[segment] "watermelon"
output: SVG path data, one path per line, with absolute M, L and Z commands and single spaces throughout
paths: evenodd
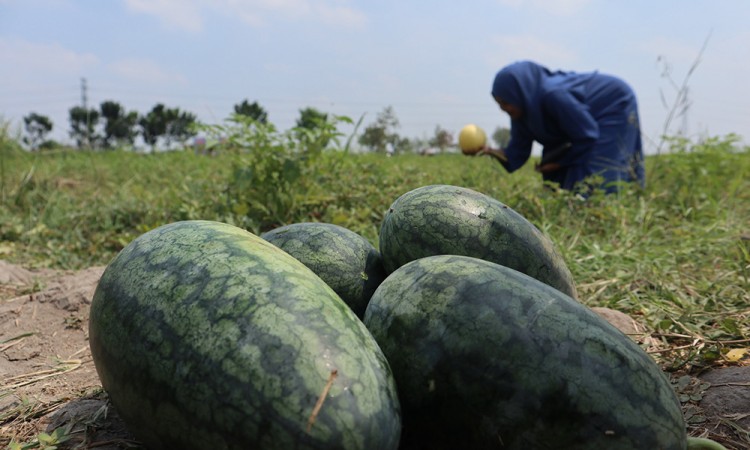
M 406 264 L 389 275 L 373 295 L 363 321 L 379 343 L 393 370 L 401 401 L 403 426 L 402 449 L 574 449 L 585 450 L 640 449 L 685 450 L 686 428 L 678 400 L 670 382 L 650 356 L 633 341 L 581 303 L 551 287 L 517 271 L 497 264 L 467 256 L 440 255 L 420 259 Z
M 429 185 L 412 190 L 396 199 L 384 216 L 379 235 L 379 247 L 385 269 L 389 273 L 408 262 L 427 256 L 449 254 L 476 257 L 515 269 L 555 288 L 572 297 L 577 298 L 576 290 L 572 275 L 551 240 L 529 221 L 509 207 L 489 196 L 467 188 L 447 185 Z
M 303 263 L 325 281 L 361 319 L 372 294 L 386 276 L 379 253 L 369 241 L 360 235 L 344 227 L 328 223 L 303 222 L 283 226 L 264 233 L 260 237 L 282 249 Z
M 151 449 L 397 449 L 400 433 L 400 406 L 389 365 L 367 329 L 335 292 L 309 269 L 288 254 L 247 231 L 226 224 L 207 221 L 185 221 L 166 225 L 141 235 L 123 249 L 106 268 L 95 292 L 90 311 L 90 347 L 98 374 L 116 409 L 139 440 Z

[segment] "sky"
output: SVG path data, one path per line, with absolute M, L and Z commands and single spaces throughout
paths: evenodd
M 33 112 L 49 117 L 55 125 L 50 138 L 70 143 L 68 110 L 85 102 L 92 108 L 110 99 L 145 115 L 157 102 L 194 113 L 202 123 L 222 123 L 243 100 L 257 101 L 280 131 L 293 127 L 301 109 L 311 107 L 327 113 L 346 116 L 367 126 L 389 105 L 401 125 L 395 132 L 404 137 L 429 139 L 438 126 L 457 135 L 463 125 L 473 122 L 489 132 L 511 124 L 492 99 L 489 92 L 496 71 L 515 61 L 530 59 L 556 70 L 611 73 L 627 81 L 637 94 L 646 151 L 657 149 L 661 135 L 682 133 L 694 139 L 737 134 L 750 143 L 750 1 L 644 0 L 615 1 L 607 0 L 385 0 L 375 1 L 347 0 L 0 0 L 0 120 L 21 131 L 23 117 Z M 687 113 L 669 121 L 681 86 L 687 87 Z M 353 127 L 341 127 L 342 132 L 353 133 Z

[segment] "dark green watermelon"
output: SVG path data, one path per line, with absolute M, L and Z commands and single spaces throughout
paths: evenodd
M 500 264 L 522 272 L 559 290 L 573 298 L 577 297 L 575 285 L 571 274 L 551 240 L 529 221 L 509 207 L 491 197 L 467 188 L 445 185 L 431 185 L 415 189 L 404 194 L 395 201 L 385 215 L 379 235 L 379 247 L 385 268 L 388 273 L 409 262 L 423 257 L 444 254 L 471 256 Z
M 685 450 L 686 430 L 679 403 L 669 381 L 652 359 L 633 341 L 588 308 L 563 293 L 517 271 L 487 261 L 463 256 L 444 255 L 424 258 L 404 265 L 389 276 L 373 295 L 363 321 L 379 343 L 393 370 L 401 401 L 403 425 L 402 449 L 536 449 L 623 450 L 642 449 Z
M 358 317 L 362 317 L 370 297 L 385 277 L 385 272 L 379 252 L 375 248 L 368 240 L 351 230 L 334 224 L 306 222 L 292 224 L 280 227 L 265 233 L 260 236 L 293 256 L 313 271 L 324 281 L 348 304 Z
M 136 238 L 108 265 L 96 289 L 90 312 L 90 345 L 97 372 L 114 405 L 131 430 L 151 449 L 396 449 L 400 432 L 399 402 L 388 363 L 364 325 L 345 304 L 319 277 L 290 255 L 247 231 L 218 222 L 186 221 L 163 226 Z

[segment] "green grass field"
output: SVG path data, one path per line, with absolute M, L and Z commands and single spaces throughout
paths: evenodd
M 143 155 L 124 151 L 27 153 L 6 137 L 0 143 L 0 258 L 22 266 L 76 269 L 105 264 L 130 241 L 142 233 L 163 224 L 185 219 L 208 219 L 232 223 L 258 233 L 283 224 L 306 221 L 334 222 L 361 234 L 377 245 L 377 235 L 384 212 L 399 195 L 416 187 L 432 184 L 452 184 L 474 189 L 498 199 L 526 217 L 557 244 L 577 282 L 581 301 L 591 306 L 606 306 L 628 313 L 653 331 L 663 349 L 654 354 L 670 370 L 721 363 L 726 349 L 750 347 L 750 163 L 750 149 L 739 147 L 731 136 L 698 143 L 672 139 L 670 153 L 647 158 L 647 189 L 629 189 L 616 196 L 594 195 L 585 202 L 569 194 L 545 188 L 530 164 L 511 176 L 489 159 L 450 154 L 431 156 L 403 155 L 392 157 L 331 151 L 303 154 L 268 149 L 251 152 L 229 151 L 211 157 L 184 151 Z

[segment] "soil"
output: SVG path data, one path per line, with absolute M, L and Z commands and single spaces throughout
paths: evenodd
M 91 299 L 104 267 L 94 267 L 76 272 L 46 270 L 32 271 L 0 261 L 0 448 L 5 448 L 10 441 L 30 443 L 42 432 L 51 433 L 57 428 L 71 426 L 68 435 L 73 437 L 58 448 L 88 448 L 109 449 L 132 448 L 135 441 L 112 407 L 102 389 L 92 359 L 88 342 L 88 316 Z
M 35 443 L 41 433 L 51 434 L 55 431 L 69 438 L 57 448 L 87 448 L 108 449 L 141 448 L 119 417 L 102 388 L 93 363 L 88 342 L 88 321 L 91 299 L 104 267 L 94 267 L 79 271 L 31 270 L 0 261 L 0 447 L 5 448 L 10 442 Z M 671 374 L 675 388 L 682 402 L 690 435 L 714 439 L 731 449 L 750 449 L 750 367 L 741 365 L 713 370 L 699 376 Z M 642 343 L 649 338 L 645 328 L 626 315 L 597 307 L 596 311 L 616 326 Z

